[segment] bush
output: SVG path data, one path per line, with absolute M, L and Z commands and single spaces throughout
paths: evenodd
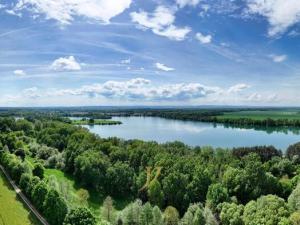
M 44 170 L 45 170 L 42 164 L 39 163 L 35 165 L 33 171 L 32 170 L 33 175 L 39 177 L 41 179 L 45 178 L 44 177 Z
M 46 184 L 42 181 L 41 181 L 33 188 L 32 195 L 32 199 L 34 204 L 36 208 L 42 212 L 44 211 L 44 205 L 43 205 L 45 200 L 48 193 L 48 188 Z
M 176 208 L 172 207 L 173 206 L 169 206 L 165 209 L 164 214 L 164 219 L 165 225 L 178 225 L 179 221 L 179 214 Z
M 300 184 L 297 185 L 297 186 L 292 192 L 288 199 L 288 205 L 290 209 L 292 212 L 300 210 Z
M 93 215 L 90 210 L 84 207 L 82 207 L 80 208 L 72 209 L 66 216 L 66 217 L 63 224 L 66 225 L 96 225 L 96 219 Z
M 30 185 L 32 177 L 31 174 L 27 173 L 23 173 L 21 176 L 19 184 L 19 187 L 23 190 L 26 195 L 27 195 L 26 190 L 29 185 Z
M 227 189 L 221 184 L 220 183 L 216 183 L 209 186 L 207 194 L 207 203 L 210 208 L 214 211 L 217 208 L 218 204 L 225 202 L 229 200 L 229 197 Z
M 220 219 L 223 225 L 243 225 L 244 223 L 242 219 L 243 212 L 244 210 L 244 206 L 242 205 L 238 205 L 234 203 L 223 203 L 222 205 L 221 203 L 221 208 Z
M 287 205 L 283 199 L 273 195 L 266 195 L 268 196 L 263 196 L 257 199 L 257 201 L 250 201 L 245 207 L 243 215 L 243 218 L 245 225 L 269 224 L 283 224 L 283 223 L 289 216 L 289 211 Z
M 62 225 L 67 213 L 68 209 L 66 204 L 64 200 L 60 197 L 58 192 L 55 190 L 51 189 L 47 194 L 45 199 L 43 207 L 44 209 L 44 215 L 49 223 L 52 225 Z
M 294 160 L 295 162 L 300 163 L 300 142 L 297 143 L 289 146 L 286 152 L 286 156 L 291 160 Z

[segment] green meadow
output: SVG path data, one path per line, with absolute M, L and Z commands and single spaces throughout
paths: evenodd
M 48 183 L 60 192 L 64 197 L 67 201 L 70 206 L 85 206 L 91 209 L 95 216 L 100 217 L 102 209 L 103 201 L 107 196 L 101 193 L 102 192 L 97 192 L 89 190 L 85 190 L 82 186 L 77 184 L 72 176 L 65 173 L 59 170 L 55 169 L 45 169 L 45 179 L 48 179 Z M 129 204 L 130 200 L 128 199 L 114 199 L 114 206 L 117 210 L 121 210 L 125 208 Z M 88 197 L 85 201 L 82 196 L 82 190 L 88 191 Z
M 245 118 L 257 120 L 273 119 L 275 120 L 282 119 L 295 120 L 300 119 L 300 111 L 294 110 L 287 110 L 283 111 L 279 110 L 262 111 L 258 110 L 255 110 L 251 111 L 241 111 L 224 113 L 223 115 L 219 116 L 218 117 L 218 118 L 235 119 Z
M 26 206 L 21 202 L 17 196 L 14 190 L 13 190 L 3 174 L 0 171 L 0 225 L 40 225 L 40 224 L 37 220 L 34 215 L 30 213 Z

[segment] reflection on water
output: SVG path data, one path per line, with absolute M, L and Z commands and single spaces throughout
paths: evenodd
M 291 133 L 297 135 L 299 135 L 300 133 L 300 128 L 298 127 L 265 127 L 259 126 L 241 125 L 234 125 L 224 124 L 226 125 L 221 125 L 225 128 L 231 128 L 248 129 L 253 129 L 259 131 L 264 131 L 269 134 L 271 134 L 274 132 L 287 134 Z M 220 124 L 219 125 L 220 127 Z
M 110 126 L 104 126 L 98 125 L 90 126 L 86 126 L 90 131 L 100 135 L 102 137 L 112 137 L 114 136 L 126 139 L 132 139 L 153 140 L 161 143 L 165 142 L 178 140 L 192 146 L 208 146 L 228 148 L 245 146 L 266 145 L 272 145 L 284 151 L 289 145 L 300 141 L 299 129 L 293 128 L 256 127 L 242 126 L 238 127 L 230 125 L 226 125 L 210 123 L 204 123 L 200 122 L 175 120 L 153 117 L 114 117 L 113 120 L 118 120 L 122 122 L 122 125 Z

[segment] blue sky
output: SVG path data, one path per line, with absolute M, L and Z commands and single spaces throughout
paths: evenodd
M 0 0 L 0 106 L 68 106 L 91 105 L 260 105 L 299 106 L 300 68 L 299 64 L 300 54 L 300 1 L 294 0 L 137 0 Z

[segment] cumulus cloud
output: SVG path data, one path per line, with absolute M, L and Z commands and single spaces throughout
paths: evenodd
M 174 71 L 176 69 L 167 66 L 161 63 L 156 63 L 155 65 L 157 69 L 168 72 L 170 71 Z
M 131 6 L 132 0 L 19 0 L 14 6 L 13 11 L 18 12 L 18 11 L 27 10 L 34 14 L 34 18 L 43 15 L 47 19 L 51 19 L 55 20 L 64 25 L 71 24 L 75 17 L 84 17 L 88 19 L 92 19 L 98 21 L 109 23 L 112 18 L 120 14 L 125 10 Z
M 14 73 L 15 75 L 20 76 L 25 76 L 26 74 L 26 72 L 22 70 L 15 70 Z
M 107 99 L 123 99 L 135 101 L 141 100 L 146 101 L 158 101 L 162 100 L 171 101 L 192 100 L 205 97 L 218 92 L 221 89 L 217 87 L 212 87 L 203 85 L 199 83 L 184 83 L 161 85 L 155 85 L 149 80 L 142 78 L 136 78 L 126 81 L 108 81 L 104 83 L 97 83 L 95 84 L 82 86 L 81 88 L 76 89 L 72 89 L 50 90 L 46 91 L 38 90 L 36 87 L 24 90 L 23 93 L 26 96 L 31 98 L 44 97 L 55 97 L 71 95 L 72 96 L 87 96 L 93 98 L 98 96 L 100 97 L 104 97 Z
M 237 84 L 233 86 L 232 86 L 228 89 L 228 93 L 237 93 L 249 88 L 250 88 L 250 85 L 245 84 L 241 83 L 242 84 Z
M 287 55 L 272 55 L 274 54 L 268 56 L 273 60 L 273 62 L 279 63 L 285 61 L 287 59 Z
M 180 8 L 182 8 L 186 6 L 194 6 L 199 5 L 197 4 L 201 1 L 199 0 L 176 0 L 176 2 Z
M 287 29 L 300 21 L 300 0 L 247 0 L 249 13 L 258 14 L 264 17 L 269 21 L 270 27 L 268 32 L 270 36 L 273 36 L 284 33 Z
M 206 44 L 211 43 L 212 39 L 212 36 L 210 35 L 203 35 L 202 33 L 198 32 L 196 35 L 196 39 L 202 43 L 202 44 Z
M 174 25 L 175 19 L 175 10 L 173 9 L 168 8 L 164 6 L 158 6 L 155 10 L 154 12 L 150 13 L 144 11 L 134 12 L 130 13 L 132 21 L 136 23 L 143 29 L 151 29 L 153 33 L 158 34 L 156 35 L 164 36 L 172 40 L 181 41 L 185 39 L 187 34 L 192 30 L 188 27 L 179 28 Z
M 52 63 L 51 68 L 52 70 L 59 71 L 77 71 L 81 70 L 81 66 L 80 65 L 76 60 L 74 56 L 70 56 L 68 57 L 62 57 L 57 59 Z

